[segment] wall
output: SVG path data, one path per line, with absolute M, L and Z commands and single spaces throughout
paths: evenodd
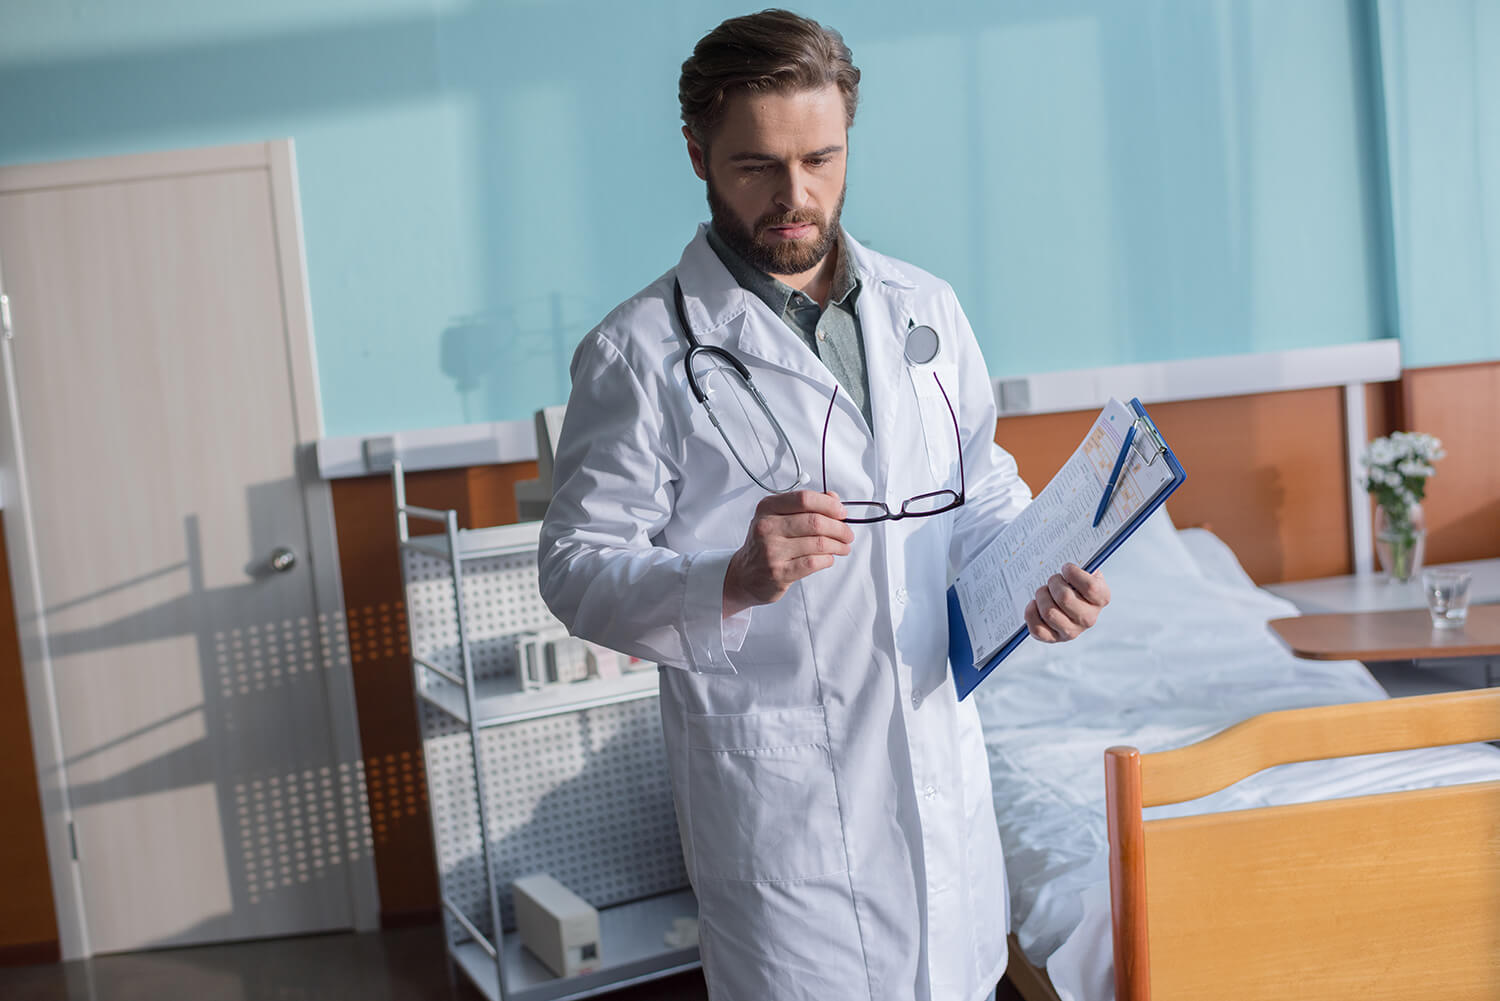
M 334 437 L 522 417 L 565 398 L 571 346 L 606 310 L 672 265 L 706 208 L 677 134 L 676 73 L 696 38 L 744 3 L 668 0 L 463 3 L 459 0 L 146 0 L 28 1 L 0 6 L 0 163 L 14 163 L 291 136 L 296 140 L 326 434 Z M 1014 1 L 934 0 L 917 13 L 907 3 L 807 0 L 805 12 L 843 28 L 866 77 L 854 134 L 846 225 L 859 238 L 952 280 L 999 376 L 1125 362 L 1238 353 L 1361 340 L 1389 333 L 1382 279 L 1383 216 L 1370 23 L 1363 0 L 1131 0 Z
M 1407 372 L 1402 381 L 1401 426 L 1426 430 L 1443 440 L 1448 456 L 1437 464 L 1437 473 L 1429 482 L 1423 506 L 1428 520 L 1426 559 L 1432 563 L 1500 557 L 1500 449 L 1495 442 L 1494 429 L 1500 426 L 1500 363 L 1478 363 L 1464 365 L 1431 367 Z
M 1489 0 L 1379 0 L 1378 9 L 1393 228 L 1394 293 L 1406 364 L 1411 368 L 1500 359 L 1500 144 L 1500 6 Z

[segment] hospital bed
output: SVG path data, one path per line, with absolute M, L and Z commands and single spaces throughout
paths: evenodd
M 1114 597 L 1096 628 L 1070 644 L 1048 646 L 1027 641 L 974 693 L 984 728 L 1011 889 L 1012 982 L 1028 1001 L 1138 1001 L 1142 998 L 1500 998 L 1500 750 L 1475 741 L 1500 739 L 1500 690 L 1392 701 L 1360 663 L 1297 661 L 1268 633 L 1266 619 L 1296 613 L 1292 605 L 1255 587 L 1229 548 L 1205 529 L 1176 530 L 1163 510 L 1104 566 Z

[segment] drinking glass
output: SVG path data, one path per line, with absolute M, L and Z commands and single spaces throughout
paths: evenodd
M 1471 574 L 1467 571 L 1452 569 L 1427 569 L 1422 572 L 1422 582 L 1428 608 L 1434 628 L 1461 628 L 1465 622 L 1468 608 Z

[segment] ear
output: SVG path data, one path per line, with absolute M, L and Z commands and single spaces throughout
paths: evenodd
M 708 180 L 707 157 L 707 149 L 695 139 L 688 127 L 684 125 L 681 130 L 686 141 L 688 153 L 696 175 L 702 180 Z

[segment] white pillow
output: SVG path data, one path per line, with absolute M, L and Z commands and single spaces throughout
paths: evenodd
M 1113 586 L 1117 580 L 1123 581 L 1142 576 L 1174 576 L 1203 577 L 1199 565 L 1182 541 L 1169 516 L 1167 507 L 1164 503 L 1127 539 L 1103 563 L 1104 576 Z
M 1255 584 L 1228 545 L 1207 529 L 1189 528 L 1179 531 L 1181 541 L 1197 564 L 1202 575 L 1207 579 L 1235 587 L 1255 588 Z

